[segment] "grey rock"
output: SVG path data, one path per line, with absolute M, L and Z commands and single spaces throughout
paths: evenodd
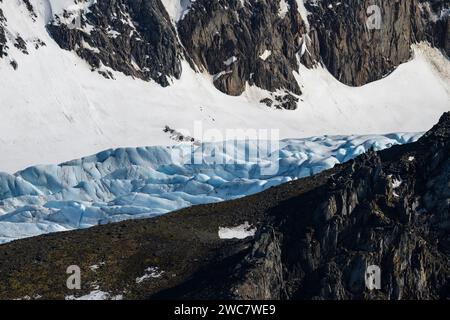
M 57 16 L 47 27 L 51 35 L 63 49 L 73 50 L 90 64 L 94 70 L 99 68 L 102 64 L 115 70 L 131 76 L 146 80 L 153 80 L 164 86 L 169 85 L 171 77 L 179 78 L 181 74 L 181 64 L 180 60 L 182 49 L 178 42 L 176 32 L 165 9 L 160 0 L 100 0 L 90 7 L 90 11 L 79 18 L 82 27 L 89 25 L 93 27 L 89 33 L 79 28 L 73 28 L 61 22 Z
M 315 60 L 321 61 L 338 80 L 348 85 L 359 86 L 383 78 L 391 72 L 399 65 L 409 60 L 412 56 L 411 45 L 421 41 L 427 41 L 449 53 L 449 20 L 447 15 L 439 19 L 434 18 L 449 8 L 450 4 L 443 0 L 432 1 L 420 0 L 382 0 L 376 3 L 379 9 L 381 21 L 380 28 L 371 28 L 376 24 L 371 24 L 375 11 L 368 10 L 375 2 L 368 0 L 349 0 L 343 1 L 338 5 L 329 0 L 323 1 L 306 1 L 306 7 L 312 13 L 310 17 L 312 45 L 310 51 Z

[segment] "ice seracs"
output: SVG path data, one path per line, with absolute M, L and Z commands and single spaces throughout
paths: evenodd
M 13 175 L 0 174 L 0 243 L 41 234 L 89 227 L 122 220 L 152 217 L 194 205 L 230 200 L 263 191 L 271 187 L 297 179 L 315 174 L 352 159 L 371 148 L 381 150 L 391 146 L 416 141 L 421 134 L 393 134 L 384 136 L 325 136 L 302 139 L 280 140 L 278 147 L 268 153 L 262 149 L 254 149 L 267 145 L 263 143 L 237 143 L 227 150 L 220 149 L 222 142 L 194 145 L 186 143 L 170 147 L 148 147 L 107 150 L 92 156 L 56 165 L 30 167 Z M 192 161 L 196 156 L 201 162 Z M 226 160 L 217 164 L 218 159 Z M 215 157 L 210 156 L 214 149 Z

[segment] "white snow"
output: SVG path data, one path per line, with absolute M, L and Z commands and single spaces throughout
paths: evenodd
M 219 238 L 222 239 L 244 239 L 248 237 L 252 237 L 254 236 L 256 232 L 256 228 L 252 228 L 252 227 L 247 221 L 243 224 L 235 227 L 220 227 L 218 233 Z
M 263 53 L 259 56 L 261 60 L 265 61 L 270 57 L 272 53 L 271 51 L 266 49 Z
M 96 265 L 89 266 L 90 270 L 94 272 L 98 270 L 99 269 L 99 265 L 95 264 Z
M 308 32 L 309 32 L 310 28 L 310 26 L 308 18 L 309 13 L 306 9 L 304 4 L 304 0 L 296 0 L 298 8 L 298 10 L 301 16 L 303 21 L 304 21 Z
M 395 189 L 399 188 L 402 184 L 402 180 L 400 179 L 393 179 L 392 184 L 392 188 Z
M 123 295 L 121 295 L 111 296 L 110 293 L 99 290 L 95 290 L 84 296 L 76 297 L 73 295 L 67 296 L 66 295 L 65 300 L 121 300 L 123 299 Z
M 79 1 L 71 0 L 46 0 L 50 6 L 53 15 L 62 15 L 66 11 L 70 13 L 73 12 L 84 11 L 88 11 L 90 6 L 91 6 L 97 2 L 97 0 L 77 0 Z M 30 1 L 33 5 L 38 1 Z M 38 8 L 43 6 L 41 5 L 37 5 Z
M 233 56 L 229 58 L 223 62 L 226 66 L 229 66 L 238 61 L 238 58 L 235 56 Z
M 149 267 L 145 270 L 145 274 L 143 276 L 136 278 L 136 283 L 139 284 L 149 279 L 156 279 L 162 277 L 162 276 L 165 272 L 164 271 L 160 271 L 158 267 Z
M 52 22 L 52 19 L 57 17 L 58 21 L 65 24 L 71 25 L 74 23 L 74 19 L 79 19 L 83 15 L 89 13 L 91 6 L 95 4 L 98 0 L 77 0 L 79 1 L 71 0 L 47 0 L 43 2 L 41 1 L 37 5 L 33 2 L 39 2 L 35 0 L 30 2 L 37 8 L 45 8 L 46 11 L 44 16 L 47 23 Z M 90 32 L 90 26 L 86 26 L 85 32 Z M 76 27 L 82 27 L 80 26 L 75 26 Z

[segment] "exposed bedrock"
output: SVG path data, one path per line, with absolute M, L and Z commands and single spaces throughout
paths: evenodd
M 182 51 L 177 39 L 176 31 L 170 20 L 169 16 L 160 0 L 99 0 L 81 14 L 77 12 L 73 13 L 66 12 L 61 16 L 56 16 L 53 22 L 48 25 L 49 32 L 63 49 L 73 50 L 90 64 L 93 68 L 98 69 L 103 65 L 128 75 L 147 80 L 152 79 L 164 86 L 168 85 L 171 77 L 179 78 L 181 74 L 181 68 L 180 55 Z
M 244 91 L 246 83 L 253 84 L 261 88 L 273 91 L 283 88 L 298 94 L 302 93 L 292 73 L 298 69 L 297 54 L 301 48 L 302 37 L 307 31 L 298 9 L 296 1 L 288 0 L 289 7 L 285 13 L 280 6 L 282 2 L 272 1 L 259 1 L 251 0 L 247 1 L 233 0 L 222 1 L 204 0 L 193 3 L 187 15 L 178 25 L 181 40 L 195 63 L 215 76 L 214 84 L 220 90 L 232 95 L 239 95 Z

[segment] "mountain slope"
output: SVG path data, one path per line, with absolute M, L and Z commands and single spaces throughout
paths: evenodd
M 188 28 L 189 14 L 180 20 L 186 3 L 164 2 L 165 6 L 152 2 L 145 14 L 154 16 L 156 29 L 164 33 L 145 33 L 149 27 L 135 22 L 143 17 L 125 1 L 116 1 L 117 6 L 102 10 L 103 0 L 93 7 L 93 1 L 82 1 L 75 8 L 71 1 L 21 0 L 0 2 L 4 18 L 0 24 L 0 47 L 3 53 L 0 59 L 0 71 L 5 80 L 0 89 L 0 144 L 3 156 L 0 160 L 0 170 L 12 173 L 28 166 L 45 163 L 58 163 L 96 153 L 108 148 L 173 144 L 171 137 L 163 131 L 166 126 L 178 131 L 194 132 L 194 123 L 200 120 L 204 129 L 219 129 L 224 138 L 226 128 L 278 129 L 280 138 L 297 138 L 328 134 L 338 135 L 425 131 L 436 121 L 441 113 L 450 109 L 450 62 L 441 51 L 424 43 L 413 45 L 413 59 L 401 65 L 387 77 L 357 88 L 347 86 L 336 80 L 325 67 L 299 58 L 297 49 L 285 46 L 295 40 L 285 36 L 288 20 L 297 27 L 290 34 L 297 39 L 306 26 L 304 10 L 292 4 L 282 20 L 278 15 L 279 3 L 261 2 L 261 19 L 275 19 L 282 30 L 271 35 L 275 48 L 268 48 L 258 41 L 267 33 L 262 24 L 248 35 L 249 46 L 246 50 L 241 43 L 228 50 L 225 44 L 219 56 L 220 47 L 188 48 L 189 39 L 196 40 L 203 27 Z M 224 94 L 215 88 L 232 86 L 241 92 L 243 82 L 246 90 L 238 97 Z M 210 8 L 220 17 L 224 16 L 234 19 L 221 2 Z M 127 17 L 141 26 L 131 38 L 126 36 L 131 23 Z M 207 6 L 207 1 L 197 1 L 198 10 L 188 12 L 195 18 L 202 6 Z M 218 22 L 211 17 L 205 16 L 200 21 L 213 26 Z M 226 72 L 223 85 L 217 85 L 217 72 Z M 241 14 L 248 20 L 251 11 L 247 2 Z M 298 109 L 292 111 L 276 110 L 284 104 Z M 294 91 L 297 83 L 302 95 L 287 92 L 283 87 Z M 66 27 L 75 20 L 82 27 L 73 29 Z M 325 63 L 334 76 L 344 62 L 340 62 L 336 70 Z M 79 21 L 74 13 L 81 8 L 84 13 Z M 246 58 L 232 59 L 240 47 L 239 55 L 246 54 Z M 183 29 L 189 36 L 178 41 Z M 208 59 L 203 66 L 199 65 L 202 56 Z M 238 78 L 227 69 L 236 68 Z M 224 36 L 235 31 L 224 28 Z M 165 46 L 170 54 L 162 54 Z M 409 48 L 410 41 L 401 44 Z M 248 81 L 251 73 L 255 82 Z M 208 39 L 199 38 L 199 44 Z M 273 106 L 268 108 L 261 100 Z M 118 30 L 125 34 L 119 38 Z
M 299 68 L 298 59 L 305 57 L 304 61 L 309 68 L 322 61 L 335 77 L 347 84 L 360 85 L 380 79 L 411 58 L 411 45 L 425 40 L 440 48 L 446 50 L 449 5 L 444 1 L 417 0 L 394 2 L 386 0 L 376 5 L 379 22 L 375 21 L 373 29 L 370 24 L 373 5 L 371 1 L 348 0 L 343 2 L 325 1 L 282 0 L 278 1 L 232 0 L 165 1 L 155 0 L 130 1 L 92 0 L 82 1 L 75 5 L 69 1 L 60 2 L 51 0 L 52 16 L 47 28 L 61 48 L 74 51 L 94 69 L 99 69 L 102 65 L 146 80 L 152 79 L 165 86 L 169 84 L 167 79 L 172 77 L 179 78 L 182 71 L 180 60 L 184 58 L 195 68 L 204 69 L 214 76 L 214 85 L 223 92 L 233 95 L 240 95 L 245 91 L 247 83 L 269 91 L 286 90 L 298 95 L 302 92 L 293 75 Z M 176 2 L 180 5 L 174 14 L 173 6 Z M 107 77 L 112 76 L 101 72 Z
M 450 112 L 443 115 L 439 123 L 416 143 L 396 147 L 377 153 L 371 151 L 350 162 L 312 177 L 288 183 L 253 196 L 233 201 L 190 208 L 154 219 L 127 222 L 22 240 L 0 246 L 0 255 L 9 259 L 0 259 L 0 298 L 70 298 L 100 296 L 104 298 L 205 298 L 290 299 L 447 299 L 450 294 L 450 245 L 449 232 Z M 381 267 L 381 290 L 367 291 L 364 285 L 365 268 L 373 263 Z M 67 277 L 66 270 L 69 265 L 79 265 L 82 271 L 82 290 L 73 292 L 65 287 Z M 241 234 L 245 239 L 223 239 Z M 255 226 L 257 232 L 246 230 L 246 225 Z

